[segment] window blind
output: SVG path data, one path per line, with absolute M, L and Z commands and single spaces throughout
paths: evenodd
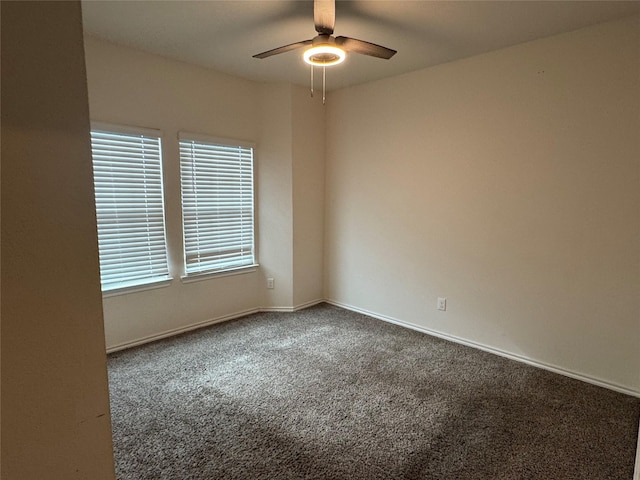
M 92 129 L 91 136 L 102 290 L 105 291 L 169 279 L 165 234 L 160 137 L 152 135 Z
M 179 140 L 180 156 L 185 270 L 187 276 L 200 273 L 217 272 L 249 266 L 255 263 L 254 246 L 253 148 L 248 146 L 226 144 L 203 140 L 181 134 Z

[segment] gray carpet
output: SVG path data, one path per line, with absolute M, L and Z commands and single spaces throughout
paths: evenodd
M 115 458 L 118 479 L 475 479 L 632 479 L 640 400 L 325 304 L 296 313 L 262 313 L 108 356 Z

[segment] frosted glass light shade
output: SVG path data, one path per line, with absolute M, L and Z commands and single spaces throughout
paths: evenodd
M 317 66 L 331 66 L 339 64 L 343 62 L 346 56 L 345 52 L 340 48 L 330 45 L 317 45 L 305 51 L 303 55 L 303 58 L 306 63 Z

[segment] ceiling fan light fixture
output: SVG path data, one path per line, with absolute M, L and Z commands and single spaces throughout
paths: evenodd
M 326 45 L 315 45 L 304 52 L 303 58 L 306 63 L 316 66 L 331 66 L 340 64 L 345 60 L 346 56 L 345 51 L 333 45 Z

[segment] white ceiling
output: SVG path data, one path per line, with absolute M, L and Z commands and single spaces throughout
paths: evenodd
M 384 60 L 351 53 L 343 64 L 327 70 L 327 82 L 329 90 L 362 83 L 411 71 L 634 14 L 640 13 L 640 0 L 628 1 L 452 1 L 354 0 L 337 2 L 335 35 L 348 36 L 386 46 L 399 51 L 391 60 Z M 87 1 L 82 4 L 85 33 L 106 40 L 257 81 L 284 81 L 306 86 L 309 82 L 309 67 L 302 62 L 301 49 L 265 59 L 254 59 L 252 55 L 280 46 L 315 37 L 312 1 L 293 0 L 161 1 Z

